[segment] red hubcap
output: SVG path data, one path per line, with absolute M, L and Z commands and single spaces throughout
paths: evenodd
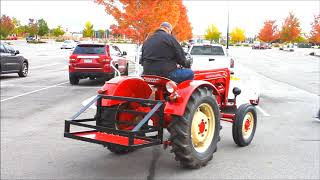
M 205 130 L 205 123 L 203 119 L 202 119 L 201 123 L 197 126 L 199 126 L 199 134 L 202 134 Z
M 248 118 L 245 123 L 245 131 L 248 131 L 250 128 L 250 120 Z

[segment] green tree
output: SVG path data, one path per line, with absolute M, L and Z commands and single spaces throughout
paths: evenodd
M 294 38 L 293 42 L 300 43 L 308 43 L 308 40 L 302 35 L 298 36 L 295 40 Z
M 85 27 L 83 31 L 83 37 L 93 37 L 94 34 L 93 25 L 92 23 L 88 21 L 88 22 L 85 23 Z
M 59 26 L 53 29 L 52 30 L 53 35 L 56 37 L 58 37 L 64 34 L 65 33 L 61 26 L 59 24 Z
M 2 16 L 0 19 L 0 36 L 1 40 L 3 38 L 7 38 L 7 36 L 11 34 L 13 32 L 14 28 L 14 24 L 9 16 L 3 15 Z
M 235 28 L 234 28 L 230 34 L 231 38 L 231 40 L 233 43 L 237 43 L 241 42 L 245 40 L 245 33 L 244 29 L 242 29 L 238 27 L 237 27 Z
M 17 36 L 25 36 L 28 32 L 28 26 L 26 25 L 22 25 L 24 26 L 20 26 L 15 29 L 15 34 L 16 32 Z
M 105 38 L 105 30 L 101 29 L 99 31 L 98 29 L 99 37 L 100 38 Z
M 212 24 L 206 29 L 205 38 L 206 40 L 210 40 L 211 44 L 213 41 L 218 42 L 221 35 L 221 32 L 219 32 L 218 28 Z
M 44 19 L 39 19 L 38 22 L 38 34 L 40 37 L 45 35 L 48 34 L 49 30 L 47 23 Z

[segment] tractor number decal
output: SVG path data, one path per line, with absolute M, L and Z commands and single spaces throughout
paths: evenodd
M 147 82 L 152 83 L 157 83 L 161 80 L 160 79 L 156 78 L 150 78 L 146 77 L 143 79 Z

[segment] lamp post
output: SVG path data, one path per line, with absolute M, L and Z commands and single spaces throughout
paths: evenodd
M 227 45 L 226 49 L 229 49 L 229 1 L 228 4 L 228 9 L 227 22 Z

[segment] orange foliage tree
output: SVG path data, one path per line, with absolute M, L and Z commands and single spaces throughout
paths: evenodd
M 182 1 L 178 1 L 180 10 L 180 15 L 177 23 L 173 30 L 173 33 L 178 40 L 181 41 L 188 40 L 192 38 L 192 28 L 187 15 L 187 11 L 186 7 L 182 4 Z
M 316 44 L 320 44 L 320 14 L 316 16 L 314 16 L 314 21 L 315 22 L 311 23 L 312 27 L 310 34 L 309 41 Z
M 171 1 L 167 0 L 117 0 L 119 1 L 111 0 L 95 0 L 95 2 L 104 6 L 106 12 L 114 17 L 118 24 L 113 26 L 113 31 L 115 31 L 125 35 L 140 44 L 142 42 L 153 32 L 159 27 L 160 23 L 166 21 L 172 24 L 174 28 L 174 32 L 179 40 L 185 40 L 185 38 L 189 38 L 191 33 L 191 26 L 188 20 L 186 9 L 180 0 Z
M 277 29 L 277 25 L 275 25 L 275 21 L 273 20 L 268 20 L 264 22 L 264 26 L 263 27 L 260 31 L 258 37 L 261 41 L 265 42 L 269 42 L 269 43 L 274 41 L 278 39 L 279 39 L 279 33 Z
M 288 17 L 286 18 L 284 24 L 283 22 L 282 28 L 280 32 L 280 38 L 282 42 L 290 42 L 294 40 L 299 37 L 301 31 L 300 24 L 300 23 L 297 17 L 291 12 L 290 12 Z

